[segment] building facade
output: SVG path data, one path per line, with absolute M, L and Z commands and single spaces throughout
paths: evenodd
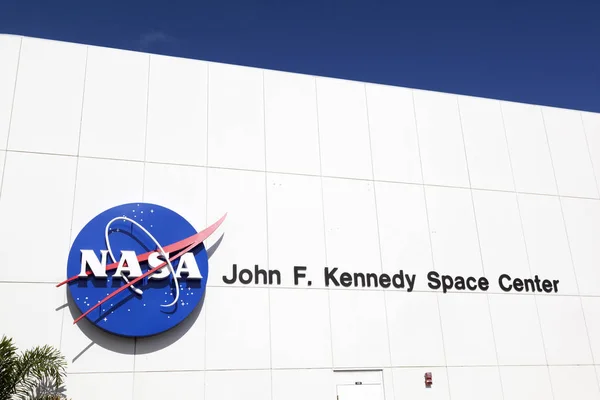
M 68 360 L 67 396 L 75 400 L 185 399 L 310 400 L 498 399 L 583 400 L 600 398 L 600 114 L 280 72 L 23 37 L 0 35 L 0 334 L 12 335 L 20 349 L 48 343 L 60 349 Z M 154 336 L 131 337 L 110 333 L 87 317 L 74 324 L 81 313 L 71 285 L 56 286 L 68 277 L 67 264 L 76 239 L 95 216 L 112 207 L 134 203 L 156 204 L 178 213 L 199 232 L 226 214 L 227 218 L 205 242 L 209 273 L 202 276 L 203 299 L 180 324 Z M 146 294 L 128 299 L 134 305 Z

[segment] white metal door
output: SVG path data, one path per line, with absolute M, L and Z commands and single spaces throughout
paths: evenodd
M 338 400 L 383 400 L 383 389 L 381 384 L 355 384 L 351 385 L 337 385 L 337 396 Z

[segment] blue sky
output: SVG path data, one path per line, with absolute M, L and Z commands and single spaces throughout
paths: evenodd
M 214 61 L 357 80 L 600 112 L 600 0 L 530 0 L 492 0 L 466 1 L 414 0 L 408 1 L 306 0 L 302 2 L 282 1 L 220 0 L 200 1 L 154 0 L 96 1 L 0 0 L 0 32 L 17 34 Z

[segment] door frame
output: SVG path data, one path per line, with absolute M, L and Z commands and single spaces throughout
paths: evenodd
M 383 399 L 386 400 L 386 393 L 383 376 L 383 369 L 334 369 L 334 379 L 336 398 L 339 396 L 338 388 L 341 386 L 376 385 L 380 385 L 382 390 Z

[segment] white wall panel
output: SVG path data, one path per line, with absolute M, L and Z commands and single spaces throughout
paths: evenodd
M 208 207 L 208 225 L 211 225 L 227 213 L 225 221 L 216 234 L 210 237 L 205 243 L 209 249 L 222 237 L 222 241 L 218 245 L 218 251 L 215 251 L 210 260 L 210 271 L 207 285 L 225 285 L 222 278 L 225 274 L 230 279 L 233 264 L 237 264 L 239 270 L 247 268 L 254 271 L 254 264 L 265 270 L 268 268 L 267 259 L 266 210 L 265 177 L 264 173 L 219 169 L 209 169 L 207 185 Z M 243 285 L 238 280 L 235 285 Z
M 425 187 L 435 268 L 441 274 L 457 274 L 470 275 L 480 277 L 483 273 L 472 200 L 470 191 L 465 189 L 437 187 Z
M 484 269 L 490 283 L 490 292 L 502 292 L 498 284 L 499 275 L 507 274 L 514 278 L 528 278 L 530 273 L 526 249 L 521 224 L 516 194 L 503 192 L 473 190 L 473 196 Z
M 464 96 L 458 96 L 459 105 L 470 177 L 472 187 L 479 188 L 513 191 L 514 187 L 512 174 L 501 109 L 498 101 Z
M 412 91 L 407 89 L 388 86 L 366 84 L 368 112 L 374 175 L 375 179 L 387 181 L 422 183 L 422 178 L 419 151 L 419 146 L 416 128 Z
M 134 375 L 131 373 L 109 373 L 81 374 L 69 374 L 66 384 L 67 388 L 67 395 L 69 399 L 104 400 L 108 398 L 112 400 L 128 400 L 132 399 Z
M 339 273 L 346 272 L 381 272 L 375 203 L 372 183 L 362 181 L 326 178 L 323 181 L 323 188 L 326 241 L 328 267 L 339 267 Z
M 197 306 L 200 310 L 195 310 L 182 322 L 170 331 L 154 336 L 137 338 L 135 348 L 135 371 L 177 371 L 192 370 L 196 371 L 205 369 L 205 353 L 206 319 L 205 309 L 201 303 Z
M 562 218 L 560 200 L 556 197 L 533 195 L 518 195 L 525 238 L 532 275 L 538 275 L 542 279 L 559 280 L 558 287 L 558 294 L 578 294 L 577 285 L 574 274 L 564 222 Z
M 310 290 L 306 289 L 298 290 L 274 289 L 270 291 L 271 333 L 271 347 L 273 368 L 303 368 L 332 367 L 331 333 L 329 315 L 329 303 L 328 292 L 324 290 Z
M 206 369 L 257 369 L 270 367 L 270 358 L 269 305 L 268 288 L 229 288 L 211 287 L 207 289 L 203 312 L 206 313 Z
M 530 105 L 507 102 L 501 102 L 506 132 L 514 175 L 516 190 L 522 192 L 548 194 L 556 194 L 556 184 L 542 115 L 539 107 Z
M 440 323 L 437 293 L 406 293 L 394 291 L 385 292 L 386 297 L 392 366 L 408 366 L 423 365 L 434 366 L 445 365 L 443 336 Z
M 394 378 L 392 368 L 384 368 L 381 372 L 382 376 L 383 388 L 384 399 L 388 399 L 392 400 L 395 399 L 394 388 L 393 389 L 394 383 Z
M 463 138 L 459 113 L 456 96 L 439 93 L 414 90 L 414 102 L 421 155 L 424 183 L 429 184 L 465 187 L 469 187 L 469 180 L 465 155 Z
M 599 184 L 600 174 L 600 114 L 598 113 L 581 112 L 581 118 L 583 122 L 584 130 L 586 135 L 589 151 L 592 161 L 597 185 Z M 599 191 L 600 187 L 598 187 Z
M 70 307 L 66 308 L 62 324 L 61 352 L 65 357 L 68 364 L 67 371 L 71 373 L 126 372 L 134 372 L 134 350 L 135 344 L 133 338 L 127 338 L 108 333 L 94 326 L 85 318 L 73 325 L 74 319 L 81 315 L 79 311 L 71 313 Z
M 120 51 L 90 46 L 88 52 L 86 79 L 79 154 L 85 156 L 134 160 L 143 160 L 146 140 L 146 123 L 149 55 L 125 51 Z
M 548 365 L 592 364 L 592 357 L 580 299 L 573 296 L 537 296 L 537 303 L 546 350 Z
M 550 374 L 555 400 L 596 400 L 600 398 L 600 392 L 598 388 L 598 382 L 596 378 L 596 374 L 593 366 L 550 366 Z
M 5 335 L 12 338 L 19 351 L 24 351 L 35 346 L 51 345 L 60 348 L 60 333 L 64 309 L 66 301 L 64 288 L 57 289 L 54 284 L 26 283 L 0 283 L 0 304 L 4 304 L 0 309 L 0 320 L 2 324 L 0 331 L 0 336 Z
M 596 366 L 600 361 L 600 297 L 583 297 L 581 298 L 587 332 L 589 338 L 593 359 Z
M 272 376 L 273 400 L 327 400 L 334 399 L 336 395 L 331 370 L 274 370 Z
M 215 221 L 206 221 L 206 169 L 201 167 L 195 167 L 160 164 L 146 163 L 144 175 L 144 189 L 143 198 L 144 202 L 157 204 L 169 208 L 178 213 L 191 223 L 198 232 Z
M 24 38 L 22 43 L 18 78 L 15 95 L 8 149 L 77 155 L 78 151 L 87 51 L 87 46 L 44 40 Z
M 541 332 L 536 303 L 534 296 L 529 296 L 505 294 L 489 295 L 491 317 L 499 365 L 542 365 L 546 364 L 545 352 Z
M 142 201 L 143 185 L 143 164 L 138 162 L 111 160 L 80 158 L 78 164 L 77 181 L 73 214 L 72 242 L 84 226 L 94 217 L 105 210 L 122 204 Z
M 264 71 L 266 152 L 267 156 L 267 169 L 271 171 L 320 175 L 319 140 L 315 78 L 310 76 L 270 71 Z
M 148 114 L 146 144 L 146 160 L 160 162 L 194 165 L 206 165 L 207 135 L 208 64 L 204 62 L 152 55 L 150 59 L 148 99 Z
M 260 370 L 256 371 L 210 371 L 206 372 L 205 381 L 206 388 L 205 395 L 205 400 L 225 400 L 240 399 L 267 400 L 271 399 L 271 380 L 270 371 L 266 370 Z
M 2 150 L 0 150 L 0 188 L 2 187 L 3 177 L 3 173 L 5 160 L 6 152 Z M 0 192 L 1 194 L 1 190 Z
M 597 198 L 599 197 L 592 164 L 581 119 L 580 112 L 547 107 L 542 107 L 548 140 L 557 181 L 559 194 L 565 196 L 575 196 Z
M 415 400 L 439 400 L 450 399 L 450 396 L 447 377 L 447 373 L 445 368 L 440 368 L 423 367 L 419 368 L 394 368 L 393 372 L 395 400 L 404 400 L 408 399 Z M 426 372 L 432 372 L 433 385 L 429 388 L 425 388 L 425 380 L 424 376 Z
M 415 273 L 421 277 L 432 269 L 432 258 L 423 186 L 390 183 L 376 182 L 375 186 L 377 197 L 377 209 L 379 221 L 379 232 L 381 244 L 381 251 L 383 267 L 383 271 L 390 274 L 397 274 L 401 269 L 406 273 Z M 422 290 L 427 288 L 427 283 L 425 279 L 416 279 L 415 289 Z
M 261 70 L 221 64 L 211 63 L 208 65 L 209 71 L 208 138 L 208 164 L 214 166 L 245 169 L 264 170 L 265 166 L 263 74 Z
M 493 365 L 497 364 L 496 354 L 488 304 L 487 295 L 461 294 L 453 294 L 439 295 L 439 303 L 445 348 L 447 365 L 452 366 L 485 365 Z
M 138 162 L 81 158 L 78 162 L 77 179 L 73 212 L 71 243 L 84 226 L 95 216 L 109 208 L 125 203 L 141 201 L 142 197 L 143 177 L 143 164 Z M 134 341 L 106 333 L 92 326 L 87 320 L 83 320 L 76 325 L 73 325 L 73 318 L 66 309 L 63 325 L 63 350 L 69 362 L 71 372 L 91 372 L 132 371 L 134 360 Z
M 600 295 L 600 201 L 583 199 L 561 198 L 565 220 L 579 291 L 583 295 Z
M 448 368 L 449 378 L 449 385 L 451 398 L 463 400 L 479 400 L 483 397 L 487 400 L 500 400 L 504 398 L 502 392 L 502 387 L 499 374 L 497 367 L 473 367 L 469 368 Z
M 307 267 L 306 273 L 307 277 L 299 280 L 299 287 L 306 287 L 309 279 L 312 283 L 312 287 L 324 287 L 322 268 L 326 266 L 325 259 L 325 240 L 323 222 L 323 214 L 321 184 L 321 179 L 316 177 L 276 174 L 269 173 L 267 179 L 269 246 L 269 267 L 281 271 L 282 286 L 294 286 L 294 266 L 303 266 Z
M 500 367 L 500 371 L 504 396 L 504 399 L 517 400 L 545 400 L 552 399 L 553 397 L 548 368 L 549 367 L 545 366 L 536 366 Z
M 175 398 L 178 400 L 204 400 L 204 371 L 172 372 L 161 371 L 157 373 L 136 373 L 134 381 L 133 400 L 164 399 Z
M 19 55 L 22 38 L 18 36 L 6 35 L 0 34 L 0 58 L 2 61 L 0 64 L 0 149 L 6 149 L 10 121 L 13 103 L 13 97 L 17 73 L 17 69 L 19 61 Z
M 390 357 L 385 310 L 385 300 L 383 291 L 347 290 L 330 290 L 331 324 L 333 344 L 334 368 L 351 367 L 362 368 L 390 366 Z
M 317 92 L 322 174 L 326 176 L 332 176 L 367 179 L 372 178 L 372 169 L 365 89 L 362 83 L 323 78 L 317 78 Z
M 76 167 L 76 159 L 72 157 L 7 152 L 0 204 L 0 258 L 5 266 L 13 266 L 4 268 L 0 280 L 5 281 L 38 282 L 58 282 L 64 278 L 70 243 L 70 230 Z M 23 257 L 27 257 L 26 268 L 24 266 Z

